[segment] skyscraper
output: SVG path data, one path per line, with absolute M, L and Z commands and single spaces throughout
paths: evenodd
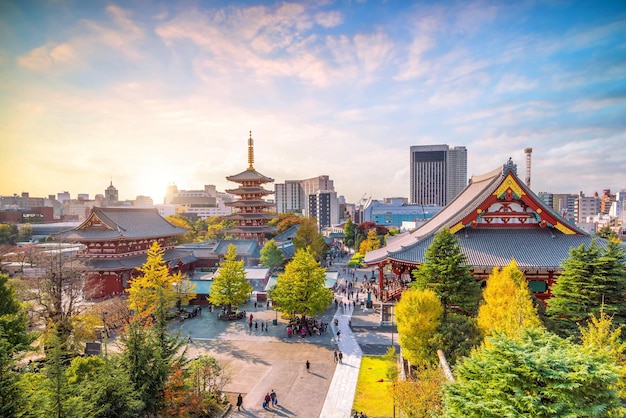
M 447 145 L 410 146 L 410 197 L 411 203 L 416 204 L 445 206 L 461 192 L 467 183 L 467 149 L 462 146 L 451 148 Z

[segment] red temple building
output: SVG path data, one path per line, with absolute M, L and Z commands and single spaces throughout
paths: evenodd
M 484 280 L 488 278 L 494 267 L 504 267 L 514 259 L 527 278 L 530 290 L 540 299 L 545 300 L 551 296 L 551 288 L 562 271 L 562 262 L 569 257 L 569 249 L 582 245 L 589 246 L 594 238 L 599 246 L 606 247 L 607 241 L 590 235 L 569 222 L 541 200 L 518 178 L 514 164 L 510 160 L 506 165 L 486 174 L 472 177 L 468 185 L 456 198 L 431 219 L 415 230 L 389 239 L 385 247 L 367 253 L 364 260 L 367 265 L 378 269 L 378 291 L 383 301 L 400 297 L 402 286 L 392 289 L 384 289 L 385 272 L 390 273 L 404 283 L 411 281 L 411 271 L 418 268 L 424 261 L 426 251 L 439 231 L 447 227 L 457 238 L 475 279 Z
M 172 225 L 159 215 L 155 208 L 132 208 L 94 207 L 85 221 L 75 228 L 55 234 L 55 240 L 60 241 L 81 243 L 86 247 L 76 255 L 86 264 L 87 275 L 85 291 L 89 298 L 98 298 L 121 295 L 128 286 L 130 281 L 139 274 L 138 268 L 146 262 L 148 249 L 156 240 L 164 251 L 164 259 L 173 273 L 178 271 L 186 272 L 195 260 L 191 251 L 176 249 L 170 241 L 172 237 L 186 233 L 185 229 Z
M 224 232 L 236 234 L 238 238 L 243 240 L 250 239 L 255 239 L 260 243 L 264 243 L 266 233 L 277 230 L 277 228 L 266 225 L 269 220 L 276 216 L 272 213 L 268 212 L 268 208 L 273 207 L 273 205 L 262 198 L 273 193 L 273 192 L 263 188 L 262 184 L 274 182 L 274 179 L 265 176 L 261 174 L 254 169 L 254 152 L 252 135 L 250 131 L 250 136 L 248 140 L 248 161 L 249 165 L 247 170 L 235 175 L 226 177 L 227 180 L 240 184 L 239 188 L 226 190 L 227 193 L 237 195 L 239 199 L 226 204 L 235 208 L 235 213 L 226 217 L 237 222 L 237 226 L 233 228 L 227 229 Z

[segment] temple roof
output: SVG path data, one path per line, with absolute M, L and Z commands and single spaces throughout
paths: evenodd
M 459 240 L 461 251 L 467 256 L 467 264 L 473 268 L 490 270 L 496 266 L 505 267 L 514 258 L 520 269 L 535 270 L 543 269 L 554 270 L 560 270 L 562 262 L 569 257 L 569 249 L 582 245 L 589 246 L 594 238 L 599 246 L 606 247 L 608 241 L 587 235 L 580 235 L 564 234 L 557 230 L 543 229 L 514 229 L 475 229 L 469 228 L 455 235 Z M 417 265 L 425 262 L 425 253 L 435 237 L 433 234 L 409 247 L 388 253 L 388 259 L 397 262 Z
M 172 225 L 159 214 L 156 208 L 126 208 L 94 207 L 85 221 L 75 228 L 58 233 L 53 236 L 56 241 L 64 241 L 77 242 L 124 239 L 150 239 L 180 235 L 186 233 L 186 229 Z
M 147 253 L 145 254 L 128 257 L 102 258 L 90 258 L 87 262 L 87 269 L 93 271 L 101 271 L 105 270 L 110 271 L 127 270 L 139 267 L 145 264 L 147 259 Z M 163 259 L 167 263 L 169 267 L 174 267 L 180 261 L 185 264 L 193 262 L 197 260 L 192 251 L 187 251 L 174 248 L 174 249 L 164 250 Z
M 507 265 L 513 257 L 519 262 L 536 263 L 546 267 L 560 266 L 562 260 L 567 257 L 572 246 L 591 242 L 592 237 L 563 218 L 531 191 L 517 176 L 511 166 L 506 165 L 485 174 L 472 177 L 469 183 L 459 195 L 432 218 L 416 229 L 388 240 L 385 247 L 367 253 L 363 262 L 371 265 L 389 260 L 411 264 L 419 264 L 423 262 L 424 252 L 436 234 L 444 228 L 448 228 L 458 237 L 471 265 L 491 267 L 497 265 L 502 257 L 508 257 Z M 514 212 L 513 217 L 520 216 L 528 219 L 528 224 L 490 224 L 484 220 L 488 216 L 507 216 L 500 213 L 494 215 L 488 212 L 492 204 L 499 202 L 512 202 L 524 208 L 524 212 Z M 533 254 L 534 262 L 523 255 L 530 253 L 528 247 L 534 245 L 544 253 Z M 479 239 L 483 240 L 481 246 L 477 247 Z

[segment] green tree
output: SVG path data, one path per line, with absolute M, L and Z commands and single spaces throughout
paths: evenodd
M 539 328 L 542 324 L 534 307 L 530 291 L 524 274 L 513 259 L 508 266 L 501 270 L 496 266 L 487 281 L 483 294 L 484 303 L 479 308 L 477 321 L 478 327 L 488 336 L 497 332 L 502 332 L 511 337 L 517 335 L 521 329 L 530 327 Z
M 15 245 L 18 240 L 19 232 L 16 224 L 0 224 L 0 243 L 3 244 Z
M 605 226 L 601 228 L 596 232 L 596 236 L 602 238 L 609 240 L 617 240 L 619 239 L 617 233 L 612 229 L 608 226 Z
M 626 324 L 626 305 L 623 298 L 626 293 L 626 251 L 617 243 L 610 241 L 605 249 L 597 245 L 593 240 L 587 248 L 583 245 L 571 249 L 569 257 L 563 262 L 563 272 L 552 289 L 553 297 L 549 299 L 546 313 L 556 325 L 554 330 L 562 336 L 567 336 L 578 333 L 578 324 L 587 321 L 591 313 L 598 314 L 602 310 L 613 317 L 617 324 Z
M 355 249 L 356 233 L 356 226 L 353 222 L 351 218 L 348 218 L 344 225 L 344 242 L 345 246 Z
M 246 274 L 243 260 L 237 261 L 236 247 L 230 243 L 224 260 L 220 265 L 217 275 L 214 277 L 210 292 L 209 301 L 214 305 L 226 307 L 228 314 L 232 313 L 232 307 L 242 305 L 248 300 L 250 293 L 253 289 L 246 279 Z
M 477 311 L 480 295 L 480 284 L 472 277 L 466 256 L 461 252 L 461 248 L 457 238 L 448 228 L 436 234 L 425 254 L 425 262 L 417 269 L 412 272 L 414 279 L 412 286 L 419 289 L 432 289 L 440 300 L 444 307 L 444 316 L 451 311 L 459 312 L 472 317 Z
M 128 417 L 138 417 L 145 406 L 139 399 L 139 394 L 132 389 L 132 383 L 124 369 L 119 366 L 116 361 L 95 357 L 75 357 L 65 372 L 72 396 L 69 402 L 74 416 L 85 416 L 103 418 Z
M 482 335 L 476 324 L 476 319 L 456 312 L 451 312 L 442 318 L 442 320 L 433 339 L 432 345 L 441 349 L 444 353 L 449 364 L 453 366 L 457 361 L 470 354 L 471 351 L 480 344 L 483 339 Z
M 279 275 L 275 287 L 270 290 L 270 297 L 277 305 L 275 310 L 291 315 L 315 316 L 327 309 L 333 299 L 333 294 L 326 286 L 326 280 L 325 269 L 320 266 L 311 253 L 301 248 L 296 253 L 291 262 L 286 265 L 285 272 Z
M 524 329 L 518 338 L 512 339 L 503 334 L 498 334 L 488 339 L 490 343 L 473 352 L 456 367 L 456 382 L 446 385 L 444 399 L 446 417 L 521 417 L 525 416 L 542 417 L 568 416 L 572 417 L 611 416 L 623 416 L 619 399 L 614 386 L 618 379 L 618 371 L 605 354 L 584 349 L 552 334 L 535 329 Z
M 322 260 L 327 250 L 327 245 L 322 235 L 318 231 L 317 222 L 315 218 L 304 218 L 292 241 L 296 251 L 301 250 L 306 250 L 318 261 Z
M 395 307 L 395 316 L 397 323 L 399 338 L 399 343 L 402 348 L 403 357 L 410 361 L 413 365 L 422 366 L 435 364 L 437 360 L 436 350 L 440 347 L 433 346 L 433 339 L 439 327 L 443 308 L 440 301 L 432 290 L 409 289 L 404 291 L 401 299 Z
M 260 252 L 261 256 L 260 260 L 263 265 L 273 270 L 283 266 L 285 261 L 282 250 L 278 247 L 274 240 L 270 240 L 265 243 Z
M 23 400 L 22 393 L 19 387 L 19 375 L 15 370 L 17 356 L 21 352 L 27 350 L 35 335 L 27 333 L 29 321 L 22 304 L 17 298 L 16 291 L 10 282 L 9 276 L 5 274 L 0 274 L 0 416 L 8 418 L 18 416 L 20 411 L 23 407 Z

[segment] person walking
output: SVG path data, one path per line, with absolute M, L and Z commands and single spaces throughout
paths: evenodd
M 339 360 L 338 360 L 340 364 L 342 363 L 343 355 L 344 354 L 340 351 L 339 350 L 338 357 Z
M 237 406 L 237 410 L 240 412 L 243 401 L 242 395 L 240 392 L 237 398 L 237 402 L 236 404 Z
M 310 369 L 310 363 L 307 359 L 306 364 L 306 369 L 308 373 Z
M 272 405 L 276 406 L 278 405 L 278 401 L 277 396 L 274 390 L 272 389 L 270 393 L 270 397 L 271 399 Z
M 269 394 L 270 393 L 266 393 L 263 404 L 264 409 L 268 409 L 270 406 L 271 398 Z
M 337 363 L 338 361 L 338 354 L 336 348 L 334 351 L 334 362 Z

